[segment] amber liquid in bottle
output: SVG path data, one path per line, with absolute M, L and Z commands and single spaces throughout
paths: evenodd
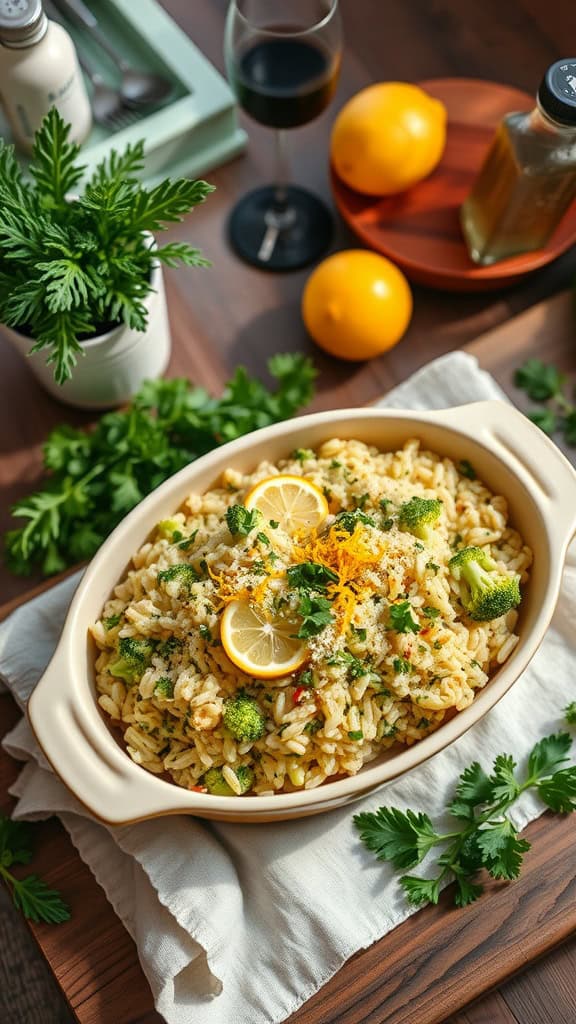
M 479 264 L 488 265 L 511 256 L 541 248 L 547 241 L 576 195 L 576 137 L 573 128 L 568 131 L 553 123 L 537 109 L 530 114 L 512 114 L 507 116 L 500 125 L 479 175 L 461 210 L 461 224 L 471 258 Z

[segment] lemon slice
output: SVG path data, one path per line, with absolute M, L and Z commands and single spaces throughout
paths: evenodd
M 242 600 L 237 600 L 228 604 L 223 614 L 220 625 L 220 636 L 223 647 L 230 661 L 244 672 L 257 678 L 269 679 L 287 675 L 297 670 L 307 660 L 308 652 L 306 644 L 294 636 L 297 628 L 294 622 L 290 622 L 285 619 L 271 619 L 260 609 Z
M 290 535 L 304 529 L 310 530 L 319 526 L 327 516 L 329 510 L 327 501 L 321 490 L 309 480 L 291 474 L 280 474 L 262 480 L 251 489 L 247 495 L 244 504 L 249 509 L 257 508 L 267 520 L 275 520 Z

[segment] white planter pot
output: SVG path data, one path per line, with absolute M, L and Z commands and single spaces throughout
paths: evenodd
M 155 378 L 164 374 L 170 357 L 171 344 L 162 267 L 157 263 L 152 270 L 151 290 L 143 301 L 149 313 L 147 331 L 141 332 L 122 325 L 104 334 L 82 342 L 83 355 L 79 354 L 72 378 L 62 385 L 57 384 L 53 375 L 53 364 L 46 364 L 47 348 L 30 355 L 32 339 L 4 325 L 2 330 L 16 349 L 27 358 L 29 366 L 41 385 L 59 401 L 82 408 L 99 409 L 122 405 L 134 395 L 145 379 Z

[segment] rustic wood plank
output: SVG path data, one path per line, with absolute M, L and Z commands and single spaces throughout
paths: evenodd
M 446 1024 L 521 1024 L 511 1011 L 500 991 L 487 994 L 481 1001 L 472 1004 L 446 1022 Z

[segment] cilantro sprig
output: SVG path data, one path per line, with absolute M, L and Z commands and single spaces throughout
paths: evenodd
M 378 859 L 391 862 L 396 869 L 407 871 L 416 868 L 435 847 L 441 848 L 436 864 L 438 871 L 432 879 L 405 873 L 399 880 L 409 903 L 416 905 L 438 902 L 441 884 L 450 880 L 456 881 L 454 901 L 459 908 L 475 901 L 484 891 L 477 874 L 484 868 L 492 878 L 510 880 L 519 876 L 524 854 L 530 849 L 530 843 L 521 837 L 506 812 L 526 790 L 534 790 L 551 810 L 561 813 L 576 811 L 576 765 L 567 766 L 572 740 L 566 732 L 548 736 L 537 743 L 530 754 L 524 779 L 518 777 L 516 763 L 511 755 L 501 753 L 496 758 L 490 775 L 476 761 L 462 772 L 448 810 L 459 826 L 452 831 L 440 833 L 426 813 L 381 806 L 377 811 L 357 814 L 353 820 L 363 843 Z
M 532 409 L 527 412 L 528 417 L 546 433 L 552 435 L 558 431 L 563 434 L 565 442 L 569 445 L 576 445 L 576 404 L 568 398 L 565 392 L 566 376 L 554 365 L 545 363 L 538 359 L 529 359 L 515 371 L 514 380 L 515 385 L 525 392 L 531 400 L 540 404 L 541 408 Z
M 44 446 L 44 465 L 48 475 L 42 489 L 19 501 L 11 513 L 25 522 L 5 535 L 6 558 L 11 571 L 24 576 L 38 569 L 47 577 L 92 556 L 123 516 L 160 483 L 193 460 L 221 444 L 263 426 L 288 418 L 312 398 L 315 372 L 310 360 L 298 354 L 277 354 L 267 364 L 278 385 L 272 391 L 240 366 L 217 400 L 185 379 L 147 381 L 126 410 L 104 414 L 91 432 L 64 425 L 53 429 Z
M 23 878 L 17 878 L 10 869 L 14 865 L 28 865 L 32 858 L 32 827 L 30 823 L 14 821 L 6 816 L 0 815 L 0 876 L 9 890 L 15 905 L 30 921 L 57 924 L 70 919 L 70 910 L 57 890 L 52 889 L 35 874 L 30 874 Z

